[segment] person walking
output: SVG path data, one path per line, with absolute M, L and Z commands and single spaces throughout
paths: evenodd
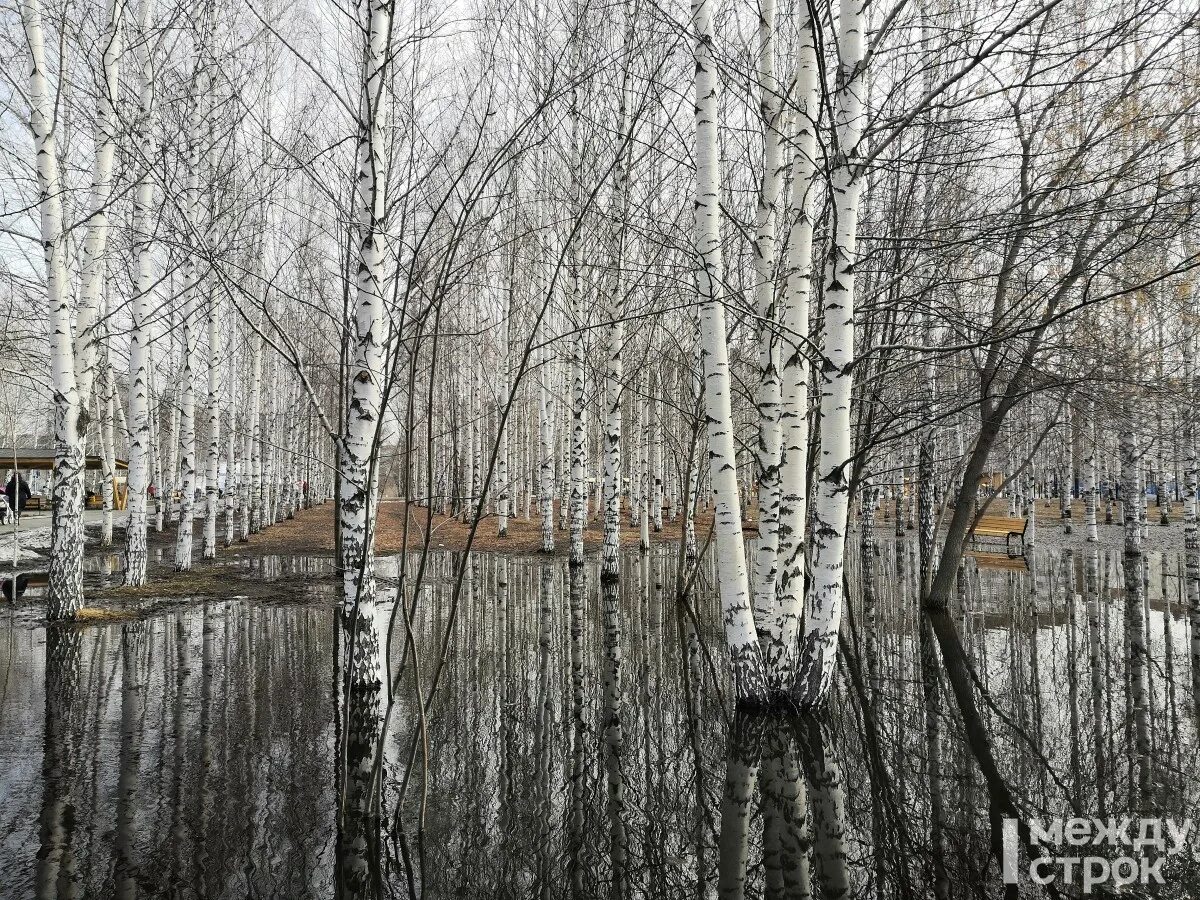
M 21 514 L 25 508 L 31 495 L 31 490 L 25 478 L 14 471 L 10 475 L 4 491 L 9 513 L 15 517 L 15 521 L 19 523 Z

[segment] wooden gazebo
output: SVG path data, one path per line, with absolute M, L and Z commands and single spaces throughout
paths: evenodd
M 0 471 L 7 469 L 16 469 L 20 471 L 42 470 L 47 471 L 53 470 L 55 451 L 51 448 L 0 447 Z M 114 458 L 114 483 L 113 488 L 114 508 L 118 510 L 125 509 L 127 493 L 122 482 L 117 480 L 116 473 L 128 471 L 128 460 Z M 95 454 L 85 455 L 84 468 L 89 471 L 100 471 L 104 469 L 103 457 Z M 92 507 L 93 501 L 89 497 L 88 506 Z M 40 508 L 40 501 L 33 508 Z
M 23 471 L 36 470 L 53 470 L 55 452 L 53 448 L 44 449 L 0 447 L 0 470 L 15 468 Z M 92 471 L 99 471 L 103 469 L 103 458 L 98 454 L 85 455 L 85 469 Z M 127 471 L 128 465 L 126 460 L 115 458 L 115 471 Z

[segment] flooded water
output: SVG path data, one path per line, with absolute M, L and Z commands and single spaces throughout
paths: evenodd
M 51 630 L 10 610 L 0 626 L 0 878 L 1 897 L 326 897 L 357 892 L 387 897 L 1003 897 L 1004 820 L 1143 818 L 1200 819 L 1196 717 L 1180 556 L 1152 553 L 1137 609 L 1125 600 L 1120 554 L 1039 550 L 1026 567 L 967 560 L 955 610 L 937 620 L 916 612 L 913 547 L 901 542 L 872 562 L 873 603 L 864 601 L 861 559 L 851 565 L 857 639 L 848 638 L 828 715 L 802 718 L 729 715 L 711 562 L 705 563 L 692 613 L 674 602 L 675 555 L 664 550 L 627 557 L 619 586 L 602 586 L 593 567 L 572 580 L 563 560 L 473 555 L 457 606 L 452 602 L 458 555 L 433 558 L 412 623 L 418 666 L 406 660 L 403 624 L 389 642 L 392 671 L 403 669 L 383 755 L 379 838 L 362 841 L 347 861 L 342 797 L 347 712 L 339 663 L 343 640 L 325 563 L 270 560 L 245 565 L 266 579 L 287 573 L 312 579 L 284 600 L 227 599 L 172 605 L 135 621 Z M 1164 882 L 1126 886 L 1123 896 L 1194 897 L 1200 893 L 1196 844 L 1191 834 L 1180 851 L 1145 849 Z M 1022 852 L 1014 896 L 1041 896 Z M 1069 854 L 1116 860 L 1130 847 L 1099 845 Z M 438 672 L 436 694 L 425 718 L 416 699 Z M 385 634 L 392 607 L 384 604 L 378 620 Z

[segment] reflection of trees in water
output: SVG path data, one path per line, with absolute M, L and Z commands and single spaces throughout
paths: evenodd
M 2 862 L 4 897 L 63 897 L 240 896 L 282 893 L 297 897 L 328 897 L 334 828 L 327 656 L 331 634 L 324 612 L 302 607 L 268 609 L 247 603 L 211 603 L 207 642 L 200 608 L 142 621 L 88 628 L 56 626 L 46 630 L 44 765 L 39 835 L 27 858 L 28 874 L 9 879 L 17 870 Z M 5 708 L 0 715 L 7 722 L 16 710 Z
M 344 666 L 344 729 L 338 750 L 343 781 L 339 804 L 339 825 L 337 861 L 338 897 L 361 898 L 382 896 L 380 865 L 380 815 L 379 782 L 375 774 L 376 749 L 382 732 L 382 661 L 379 635 L 373 616 L 357 608 L 342 615 L 342 658 Z
M 406 674 L 397 691 L 396 732 L 385 747 L 381 805 L 371 808 L 370 739 L 379 694 L 342 690 L 344 639 L 340 621 L 324 607 L 215 602 L 135 623 L 48 632 L 45 688 L 43 766 L 40 831 L 32 836 L 13 897 L 41 896 L 332 896 L 340 877 L 344 894 L 408 897 L 410 876 L 417 896 L 493 897 L 702 896 L 797 896 L 930 897 L 1000 893 L 993 827 L 1010 806 L 1022 815 L 1124 815 L 1143 801 L 1133 721 L 1125 734 L 1132 604 L 1124 601 L 1119 556 L 1091 547 L 1068 560 L 1043 548 L 1032 562 L 1042 582 L 1035 595 L 1025 572 L 980 570 L 970 559 L 960 574 L 959 606 L 939 618 L 915 610 L 916 545 L 887 542 L 875 562 L 874 638 L 845 641 L 841 676 L 826 719 L 733 718 L 726 725 L 720 627 L 709 584 L 696 585 L 693 621 L 661 589 L 676 560 L 660 550 L 629 559 L 619 584 L 600 586 L 595 567 L 479 554 L 429 719 L 429 792 L 425 839 L 415 841 L 421 776 L 400 804 L 397 787 L 416 725 L 413 685 Z M 1186 707 L 1191 673 L 1178 589 L 1150 553 L 1137 602 L 1154 689 L 1145 688 L 1147 754 L 1157 807 L 1180 818 L 1197 813 L 1194 719 L 1172 713 L 1172 696 Z M 451 583 L 448 566 L 435 566 L 412 622 L 422 661 L 441 647 Z M 339 753 L 345 753 L 348 800 L 338 835 Z M 21 693 L 5 692 L 4 722 L 12 722 Z M 397 825 L 409 826 L 406 860 Z
M 42 772 L 44 794 L 40 824 L 40 848 L 37 855 L 37 895 L 39 899 L 56 897 L 73 898 L 83 894 L 75 844 L 78 818 L 75 777 L 80 751 L 79 717 L 76 704 L 80 678 L 81 634 L 70 626 L 52 626 L 46 632 L 45 680 L 45 725 Z

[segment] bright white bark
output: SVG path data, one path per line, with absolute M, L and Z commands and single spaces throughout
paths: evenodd
M 584 563 L 584 532 L 586 528 L 587 500 L 587 412 L 585 361 L 585 321 L 578 235 L 571 235 L 566 249 L 570 295 L 570 314 L 574 332 L 571 338 L 570 363 L 570 408 L 571 422 L 569 456 L 569 488 L 570 564 L 576 568 Z M 571 181 L 570 212 L 576 218 L 582 215 L 581 186 L 582 151 L 580 129 L 579 90 L 576 85 L 571 91 L 569 113 L 571 125 L 571 145 L 570 176 Z M 583 25 L 577 21 L 575 27 L 576 39 L 572 41 L 572 74 L 577 79 L 580 69 L 580 29 Z M 572 575 L 572 586 L 580 581 L 582 576 Z M 580 8 L 576 6 L 576 15 L 581 16 Z
M 612 242 L 612 283 L 607 301 L 608 326 L 604 360 L 604 407 L 602 479 L 604 540 L 602 554 L 602 579 L 618 578 L 621 518 L 622 464 L 622 417 L 624 330 L 624 294 L 626 287 L 624 268 L 629 197 L 630 135 L 632 128 L 629 106 L 629 58 L 633 44 L 633 0 L 625 0 L 624 67 L 618 113 L 617 156 L 614 166 L 610 213 L 614 231 Z
M 203 559 L 212 559 L 216 557 L 217 523 L 220 500 L 219 488 L 221 421 L 220 403 L 221 397 L 221 383 L 220 360 L 222 345 L 220 329 L 220 307 L 219 294 L 210 278 L 205 280 L 208 295 L 206 299 L 208 344 L 208 388 L 206 406 L 208 425 L 208 439 L 205 488 L 206 500 L 204 535 L 202 554 Z
M 97 397 L 102 471 L 101 472 L 102 521 L 100 541 L 100 547 L 111 547 L 113 536 L 113 512 L 115 500 L 115 479 L 116 475 L 114 422 L 116 410 L 114 377 L 111 365 L 105 350 L 101 367 L 101 382 Z
M 780 497 L 781 422 L 780 348 L 775 297 L 776 239 L 776 218 L 783 171 L 783 105 L 779 99 L 775 60 L 775 0 L 762 0 L 759 4 L 758 87 L 760 92 L 759 109 L 764 145 L 763 164 L 756 216 L 756 230 L 753 248 L 755 309 L 758 317 L 758 380 L 755 400 L 759 417 L 757 456 L 758 544 L 754 566 L 754 608 L 759 626 L 763 628 L 776 613 L 775 595 L 778 570 L 778 532 Z
M 831 181 L 834 222 L 825 286 L 823 361 L 820 376 L 820 449 L 817 464 L 812 541 L 812 577 L 805 608 L 805 632 L 802 642 L 796 700 L 806 707 L 821 703 L 833 678 L 843 599 L 843 564 L 849 504 L 849 468 L 852 453 L 851 412 L 852 367 L 854 350 L 854 294 L 857 224 L 862 181 L 858 157 L 864 117 L 865 73 L 865 20 L 861 0 L 841 0 L 838 45 L 840 62 L 834 107 L 836 144 Z
M 104 316 L 102 308 L 106 263 L 105 255 L 108 235 L 108 209 L 112 195 L 112 177 L 116 148 L 117 118 L 116 112 L 123 37 L 124 0 L 107 0 L 106 28 L 100 39 L 101 53 L 95 129 L 96 148 L 93 165 L 90 206 L 91 214 L 84 239 L 79 300 L 77 305 L 74 338 L 74 353 L 81 407 L 86 410 L 91 402 Z
M 246 479 L 246 493 L 243 499 L 243 529 L 242 540 L 246 540 L 249 534 L 261 533 L 263 513 L 262 509 L 261 394 L 263 363 L 263 344 L 261 336 L 257 332 L 251 336 L 250 395 L 248 404 L 247 449 L 245 454 L 249 462 L 249 475 Z
M 541 533 L 541 550 L 549 554 L 554 551 L 554 436 L 553 432 L 554 412 L 554 398 L 547 384 L 551 379 L 552 357 L 548 349 L 544 347 L 539 352 L 540 364 L 538 368 L 539 456 L 538 486 Z
M 80 405 L 72 342 L 71 298 L 67 283 L 68 276 L 64 261 L 62 191 L 58 162 L 53 101 L 48 88 L 40 0 L 21 0 L 20 11 L 31 62 L 29 78 L 30 125 L 33 137 L 39 195 L 38 204 L 47 286 L 50 363 L 54 404 L 54 430 L 55 454 L 52 497 L 54 517 L 48 587 L 50 619 L 72 618 L 82 605 L 83 503 L 83 436 L 79 431 Z
M 1195 362 L 1195 346 L 1196 334 L 1193 325 L 1187 324 L 1182 338 L 1186 398 L 1184 432 L 1185 473 L 1184 522 L 1185 580 L 1190 632 L 1190 666 L 1194 709 L 1200 713 L 1200 524 L 1198 520 L 1198 496 L 1200 492 L 1200 462 L 1197 458 L 1197 441 L 1195 404 L 1200 396 L 1200 383 Z M 1189 321 L 1194 314 L 1195 302 L 1189 289 L 1187 299 L 1189 306 Z
M 781 326 L 781 458 L 780 463 L 777 567 L 779 574 L 773 614 L 764 617 L 768 667 L 776 689 L 785 690 L 794 678 L 799 631 L 803 615 L 804 593 L 809 437 L 808 419 L 810 370 L 808 356 L 809 308 L 813 267 L 813 217 L 819 82 L 813 20 L 804 6 L 797 36 L 795 99 L 798 124 L 793 161 Z
M 510 354 L 511 342 L 510 337 L 513 282 L 513 265 L 515 249 L 511 253 L 504 302 L 502 336 L 502 344 L 499 354 L 501 360 L 500 389 L 498 416 L 501 422 L 497 439 L 496 486 L 496 507 L 498 535 L 505 538 L 508 533 L 508 522 L 511 511 L 511 481 L 509 459 L 510 454 L 508 421 L 511 416 L 511 365 Z
M 1086 497 L 1085 502 L 1085 521 L 1086 539 L 1088 543 L 1096 543 L 1098 539 L 1097 509 L 1098 505 L 1098 485 L 1096 461 L 1097 440 L 1094 402 L 1089 404 L 1089 420 L 1091 431 L 1087 452 L 1084 460 Z
M 740 704 L 762 704 L 767 694 L 765 671 L 752 611 L 737 480 L 736 455 L 731 407 L 730 380 L 725 311 L 720 294 L 723 272 L 720 232 L 720 186 L 718 160 L 718 91 L 720 82 L 713 50 L 713 0 L 692 0 L 692 21 L 695 38 L 695 140 L 696 186 L 694 238 L 700 264 L 697 273 L 710 473 L 715 504 L 715 537 L 721 610 L 732 673 L 735 699 Z
M 373 568 L 373 527 L 377 478 L 373 463 L 380 435 L 388 326 L 385 307 L 384 230 L 386 162 L 382 104 L 384 91 L 390 5 L 384 0 L 373 0 L 364 10 L 366 17 L 362 93 L 360 101 L 355 210 L 355 226 L 358 263 L 355 300 L 347 338 L 351 344 L 348 400 L 339 462 L 342 477 L 339 526 L 341 541 L 344 608 L 347 614 L 356 611 L 356 626 L 373 630 L 376 595 Z
M 226 481 L 224 495 L 224 525 L 222 539 L 222 545 L 227 548 L 231 546 L 235 537 L 237 513 L 237 502 L 240 498 L 242 458 L 238 452 L 239 442 L 235 434 L 237 425 L 236 412 L 239 400 L 236 381 L 232 381 L 230 391 L 228 436 L 226 440 L 226 457 L 225 461 Z
M 150 402 L 152 293 L 154 284 L 152 230 L 155 185 L 147 172 L 141 172 L 134 191 L 133 234 L 133 251 L 135 270 L 134 295 L 131 300 L 131 318 L 128 379 L 129 443 L 125 561 L 125 585 L 144 586 L 147 576 L 147 493 L 150 477 L 152 431 Z M 133 123 L 144 143 L 152 142 L 155 131 L 153 115 L 154 65 L 148 31 L 153 12 L 153 0 L 142 0 L 137 31 L 138 108 Z M 161 531 L 161 503 L 162 485 L 160 476 L 155 478 L 157 531 Z
M 650 429 L 648 407 L 646 396 L 646 378 L 639 374 L 638 406 L 639 440 L 637 463 L 638 505 L 639 548 L 642 552 L 649 550 L 650 514 L 649 457 Z
M 181 398 L 178 435 L 181 494 L 175 552 L 175 571 L 191 570 L 196 483 L 195 367 L 197 354 L 195 321 L 198 288 L 204 279 L 195 255 L 190 255 L 187 261 L 184 282 L 181 332 L 183 363 L 180 375 Z M 189 182 L 187 193 L 187 215 L 193 228 L 199 224 L 200 197 L 201 142 L 208 138 L 205 117 L 210 76 L 206 66 L 201 62 L 197 76 L 197 91 L 193 106 L 188 149 Z
M 660 532 L 663 527 L 664 483 L 663 430 L 662 418 L 661 371 L 658 371 L 652 381 L 651 391 L 653 395 L 650 402 L 650 465 L 652 484 L 650 503 L 650 515 L 654 532 Z

